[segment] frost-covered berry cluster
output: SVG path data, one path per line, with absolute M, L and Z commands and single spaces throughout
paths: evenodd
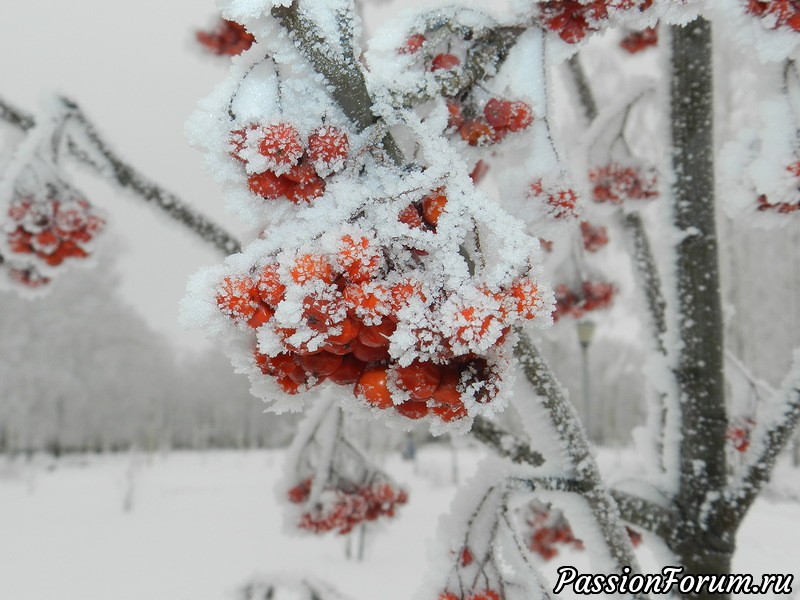
M 229 204 L 250 218 L 260 237 L 221 267 L 198 275 L 192 285 L 186 316 L 225 338 L 234 363 L 251 377 L 254 392 L 281 410 L 301 410 L 310 391 L 325 385 L 344 387 L 347 404 L 404 426 L 424 418 L 436 432 L 449 428 L 467 429 L 476 415 L 494 413 L 506 406 L 513 328 L 530 322 L 549 323 L 553 293 L 541 277 L 540 257 L 535 240 L 517 222 L 473 186 L 486 170 L 479 157 L 463 159 L 461 133 L 389 104 L 376 84 L 378 100 L 372 103 L 374 125 L 365 125 L 347 114 L 348 101 L 312 73 L 320 64 L 286 45 L 278 21 L 267 12 L 256 19 L 247 11 L 241 21 L 260 43 L 235 61 L 230 81 L 193 117 L 194 140 L 208 150 L 209 163 L 228 188 Z M 526 135 L 535 121 L 530 103 L 478 92 L 459 95 L 460 115 L 486 126 L 494 139 Z M 449 28 L 409 39 L 399 56 L 423 60 L 418 71 L 409 71 L 411 78 L 426 77 L 449 68 L 439 49 L 454 32 Z M 342 38 L 331 39 L 329 59 L 349 50 L 335 47 Z M 457 52 L 467 61 L 469 42 L 464 38 Z
M 367 486 L 356 487 L 348 490 L 339 488 L 333 489 L 326 489 L 320 492 L 310 509 L 302 513 L 297 523 L 299 529 L 318 534 L 334 531 L 341 535 L 346 535 L 359 525 L 366 522 L 371 522 L 383 517 L 394 518 L 397 508 L 408 501 L 408 494 L 402 489 L 398 489 L 386 482 L 377 482 Z M 311 494 L 312 480 L 308 479 L 289 490 L 287 496 L 290 503 L 301 504 L 307 502 Z
M 287 199 L 295 203 L 308 203 L 324 194 L 326 185 L 325 178 L 342 169 L 349 153 L 349 142 L 347 134 L 335 126 L 323 125 L 313 130 L 305 141 L 294 125 L 282 122 L 265 125 L 254 124 L 232 131 L 230 139 L 230 151 L 232 156 L 242 162 L 249 174 L 247 180 L 250 191 L 255 195 L 267 200 Z
M 249 49 L 252 45 L 255 39 L 243 26 L 236 22 L 221 18 L 216 27 L 211 31 L 198 31 L 196 34 L 196 40 L 204 49 L 213 54 L 224 56 L 235 56 Z

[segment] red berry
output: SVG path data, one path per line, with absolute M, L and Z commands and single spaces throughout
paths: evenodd
M 314 179 L 307 183 L 300 183 L 288 186 L 285 195 L 291 201 L 297 204 L 303 202 L 308 203 L 324 194 L 326 187 L 325 181 L 321 178 L 315 175 Z
M 277 199 L 281 197 L 285 197 L 292 183 L 270 171 L 265 172 L 252 174 L 248 178 L 248 184 L 251 191 L 256 195 L 269 200 Z
M 327 342 L 331 344 L 344 345 L 356 338 L 359 332 L 361 325 L 356 319 L 348 316 L 342 321 L 333 326 L 340 329 L 342 333 L 327 336 Z
M 243 276 L 231 276 L 223 279 L 216 296 L 216 302 L 219 307 L 224 313 L 233 318 L 240 318 L 249 319 L 255 314 L 257 306 L 254 301 L 255 287 L 253 280 L 249 277 Z
M 338 262 L 344 272 L 345 277 L 350 281 L 356 283 L 364 283 L 375 277 L 379 273 L 381 262 L 381 255 L 366 236 L 361 236 L 354 239 L 352 235 L 346 235 L 341 238 L 341 248 L 337 255 Z
M 441 369 L 441 375 L 439 383 L 436 389 L 432 392 L 431 397 L 438 402 L 447 405 L 455 407 L 462 405 L 461 394 L 458 389 L 460 378 L 460 374 L 457 368 L 452 366 L 448 366 Z
M 282 177 L 293 183 L 303 185 L 307 185 L 312 183 L 318 179 L 317 174 L 312 164 L 303 157 L 298 164 L 294 166 L 286 173 Z
M 487 173 L 489 169 L 489 165 L 484 161 L 481 158 L 476 164 L 470 174 L 470 178 L 471 178 L 474 184 L 478 184 L 484 178 Z
M 441 368 L 437 365 L 433 363 L 416 361 L 405 367 L 400 367 L 396 369 L 399 381 L 398 385 L 409 392 L 412 398 L 419 400 L 429 399 L 439 386 L 441 378 Z
M 442 70 L 449 70 L 458 66 L 461 62 L 457 56 L 447 53 L 441 53 L 433 57 L 430 69 L 431 71 Z
M 304 151 L 302 138 L 299 133 L 292 125 L 285 123 L 278 123 L 264 127 L 258 151 L 269 160 L 274 170 L 282 169 L 286 170 L 290 167 L 296 165 Z
M 378 325 L 362 325 L 358 334 L 358 339 L 360 343 L 366 346 L 377 348 L 388 346 L 390 342 L 389 338 L 394 332 L 396 328 L 396 323 L 392 320 L 388 318 L 384 318 Z
M 318 353 L 298 357 L 299 364 L 309 373 L 318 378 L 328 376 L 337 371 L 342 366 L 343 357 L 323 351 Z
M 428 416 L 429 410 L 425 402 L 415 401 L 406 401 L 394 407 L 399 413 L 407 418 L 415 420 Z
M 448 129 L 459 129 L 464 122 L 463 112 L 461 106 L 456 100 L 448 99 L 446 102 L 448 113 Z
M 529 105 L 523 102 L 513 102 L 510 106 L 510 113 L 508 125 L 508 129 L 514 133 L 527 128 L 532 124 L 533 118 L 530 107 Z
M 323 126 L 318 128 L 309 136 L 308 145 L 308 157 L 321 175 L 326 175 L 331 172 L 339 171 L 344 165 L 350 150 L 348 135 L 335 126 Z
M 326 283 L 332 283 L 334 279 L 333 269 L 325 257 L 313 254 L 307 254 L 299 256 L 295 262 L 295 266 L 291 269 L 290 274 L 294 281 L 301 284 L 320 280 Z
M 338 369 L 329 375 L 328 379 L 339 385 L 347 385 L 355 383 L 366 369 L 366 364 L 351 355 L 347 355 L 342 358 L 342 361 Z
M 359 338 L 355 338 L 350 343 L 353 356 L 359 360 L 368 363 L 373 363 L 387 361 L 390 357 L 387 345 L 375 347 L 366 345 L 361 342 Z
M 370 404 L 378 408 L 384 409 L 391 408 L 393 405 L 391 394 L 387 386 L 387 369 L 384 367 L 374 367 L 366 370 L 360 377 L 354 389 L 354 394 L 358 397 L 364 398 Z
M 418 33 L 410 36 L 406 42 L 404 47 L 400 49 L 400 53 L 407 54 L 412 54 L 417 52 L 421 49 L 423 45 L 427 38 L 422 34 Z
M 483 110 L 484 115 L 491 126 L 496 129 L 503 129 L 508 128 L 512 113 L 512 104 L 510 101 L 493 98 L 488 101 Z
M 447 201 L 447 197 L 443 192 L 444 188 L 439 188 L 424 198 L 422 202 L 423 214 L 426 222 L 433 226 L 436 226 L 441 215 L 444 211 Z
M 398 215 L 398 220 L 411 228 L 422 228 L 424 224 L 420 211 L 416 204 L 412 203 L 400 211 Z
M 253 315 L 248 319 L 247 323 L 251 328 L 256 329 L 268 321 L 274 315 L 274 311 L 264 304 L 260 304 L 256 309 Z
M 463 140 L 472 146 L 479 146 L 488 145 L 494 143 L 496 136 L 496 132 L 489 124 L 479 120 L 469 120 L 464 122 L 460 129 L 460 134 Z
M 257 283 L 258 293 L 261 300 L 267 304 L 274 307 L 282 301 L 287 287 L 281 283 L 277 264 L 266 265 L 261 271 Z

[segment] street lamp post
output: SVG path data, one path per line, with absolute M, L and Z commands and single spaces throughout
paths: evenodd
M 582 416 L 587 424 L 587 430 L 590 432 L 596 428 L 591 413 L 591 396 L 589 370 L 589 363 L 588 350 L 594 335 L 596 325 L 592 320 L 585 319 L 577 322 L 577 333 L 582 352 L 582 376 L 583 398 Z M 592 435 L 593 438 L 597 436 Z

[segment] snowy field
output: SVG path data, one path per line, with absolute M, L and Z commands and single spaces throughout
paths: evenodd
M 390 458 L 388 469 L 410 489 L 411 502 L 401 510 L 400 518 L 384 527 L 370 541 L 364 563 L 346 560 L 342 538 L 289 537 L 283 530 L 281 511 L 276 502 L 274 487 L 281 470 L 282 453 L 276 451 L 173 453 L 166 456 L 129 455 L 68 457 L 56 463 L 44 458 L 29 463 L 0 461 L 0 600 L 222 600 L 235 598 L 237 589 L 261 573 L 305 574 L 327 581 L 353 600 L 410 600 L 426 568 L 426 540 L 434 534 L 439 513 L 445 512 L 456 488 L 451 483 L 451 453 L 446 447 L 422 451 L 416 464 Z M 795 597 L 800 597 L 800 472 L 784 466 L 743 525 L 733 569 L 740 573 L 791 572 L 795 577 Z M 600 453 L 605 470 L 624 471 L 627 455 L 608 450 Z M 481 455 L 465 449 L 458 454 L 459 475 L 468 476 Z M 641 552 L 646 569 L 653 559 L 648 550 Z

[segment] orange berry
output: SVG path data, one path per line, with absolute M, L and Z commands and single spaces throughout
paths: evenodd
M 342 268 L 346 278 L 355 283 L 362 283 L 368 281 L 376 276 L 380 270 L 381 256 L 367 237 L 362 236 L 355 239 L 350 235 L 346 235 L 341 238 L 342 245 L 337 255 L 338 263 Z
M 409 392 L 412 398 L 419 400 L 424 400 L 430 398 L 440 384 L 441 376 L 441 368 L 433 363 L 416 361 L 405 367 L 400 367 L 396 369 L 399 380 L 399 386 Z
M 289 273 L 294 281 L 301 284 L 319 280 L 329 284 L 333 282 L 334 278 L 334 274 L 333 269 L 325 257 L 313 254 L 306 254 L 297 258 L 295 265 Z
M 284 297 L 286 286 L 281 283 L 277 264 L 266 265 L 261 271 L 257 283 L 257 287 L 260 299 L 267 304 L 274 307 L 282 301 Z
M 385 409 L 390 408 L 394 406 L 392 401 L 391 394 L 387 386 L 387 369 L 384 367 L 376 367 L 365 370 L 359 378 L 354 390 L 355 396 L 363 398 L 370 404 L 378 408 Z
M 489 145 L 495 142 L 496 132 L 489 124 L 479 120 L 467 120 L 460 128 L 460 134 L 463 140 L 472 146 L 480 146 Z
M 428 416 L 429 410 L 426 403 L 421 401 L 406 401 L 394 407 L 398 413 L 410 419 L 416 420 Z
M 423 215 L 426 221 L 432 226 L 436 226 L 441 215 L 444 211 L 447 201 L 447 197 L 443 192 L 444 188 L 439 188 L 424 198 L 422 202 L 423 211 Z
M 299 133 L 292 125 L 285 123 L 278 123 L 264 127 L 259 147 L 259 152 L 268 159 L 277 168 L 296 165 L 304 151 L 302 138 Z
M 442 70 L 449 70 L 458 66 L 462 61 L 455 55 L 447 53 L 441 53 L 433 57 L 430 69 L 431 71 Z

